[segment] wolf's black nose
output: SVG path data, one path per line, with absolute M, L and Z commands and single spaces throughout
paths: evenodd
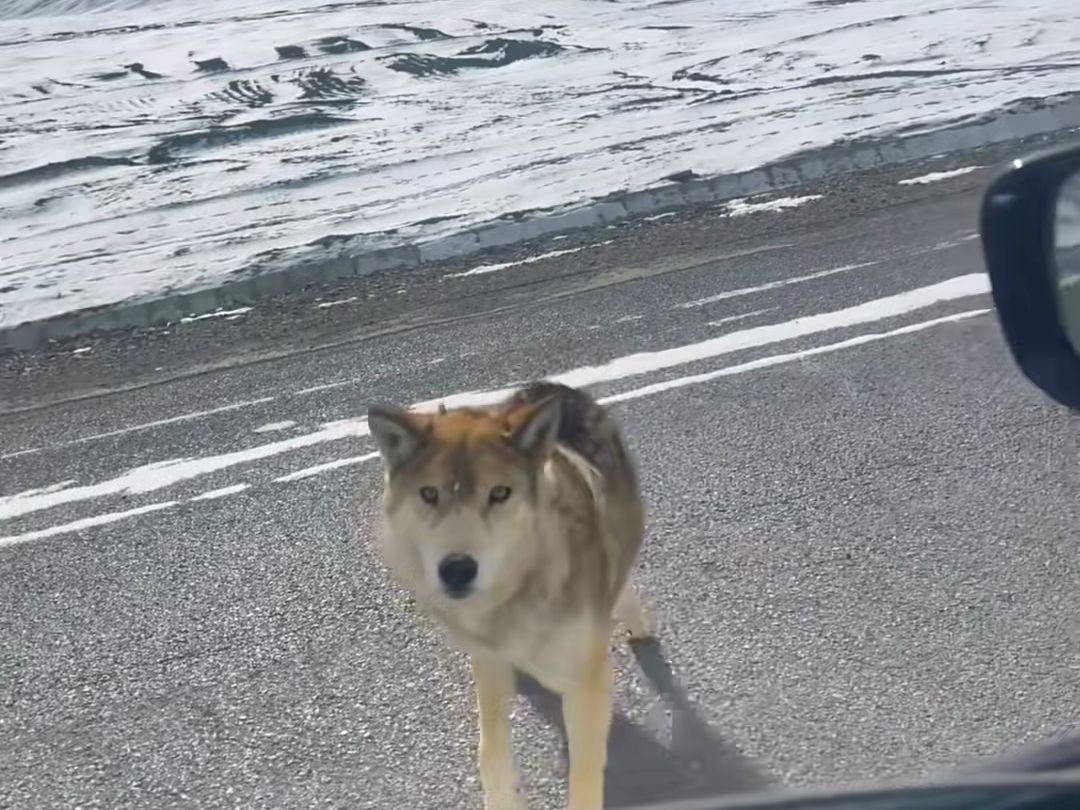
M 477 575 L 478 567 L 476 560 L 469 555 L 457 553 L 452 553 L 444 557 L 438 566 L 438 574 L 449 595 L 456 598 L 466 595 Z

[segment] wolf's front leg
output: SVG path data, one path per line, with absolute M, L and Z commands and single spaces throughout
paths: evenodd
M 484 795 L 485 810 L 524 810 L 525 804 L 517 790 L 517 773 L 513 750 L 509 715 L 510 705 L 515 693 L 514 673 L 512 667 L 499 661 L 473 656 L 471 661 L 476 691 L 479 720 L 479 743 L 478 752 L 480 777 Z
M 569 810 L 602 810 L 604 795 L 604 777 L 607 759 L 607 748 L 612 712 L 612 667 L 608 651 L 608 638 L 600 635 L 592 640 L 586 664 L 577 683 L 563 694 L 563 712 L 569 751 L 569 771 L 568 800 Z

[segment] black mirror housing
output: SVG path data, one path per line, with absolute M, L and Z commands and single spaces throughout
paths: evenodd
M 1080 204 L 1080 143 L 1046 150 L 1011 162 L 995 176 L 984 195 L 980 215 L 980 233 L 992 288 L 992 295 L 1007 342 L 1024 375 L 1053 399 L 1073 409 L 1080 409 L 1080 347 L 1075 343 L 1080 314 L 1080 277 L 1072 279 L 1066 295 L 1064 272 L 1059 272 L 1055 227 L 1064 186 L 1076 187 L 1076 202 Z M 1080 258 L 1080 242 L 1074 255 Z

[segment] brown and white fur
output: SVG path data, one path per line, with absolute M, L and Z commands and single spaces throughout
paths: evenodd
M 445 628 L 453 645 L 470 655 L 479 713 L 479 770 L 487 810 L 518 810 L 526 805 L 520 796 L 510 732 L 509 705 L 515 693 L 515 669 L 528 674 L 561 697 L 569 751 L 569 810 L 601 810 L 612 703 L 612 666 L 608 650 L 616 617 L 634 637 L 650 633 L 630 576 L 644 535 L 644 512 L 636 471 L 611 414 L 580 390 L 543 381 L 526 386 L 504 402 L 489 408 L 464 408 L 424 415 L 377 404 L 369 409 L 369 425 L 386 467 L 381 548 L 392 574 L 414 595 L 420 608 Z

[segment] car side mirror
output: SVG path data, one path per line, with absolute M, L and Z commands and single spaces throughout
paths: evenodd
M 1012 353 L 1025 375 L 1055 401 L 1080 410 L 1080 145 L 1043 151 L 1012 162 L 991 181 L 982 201 L 980 231 L 995 304 L 1004 333 Z

